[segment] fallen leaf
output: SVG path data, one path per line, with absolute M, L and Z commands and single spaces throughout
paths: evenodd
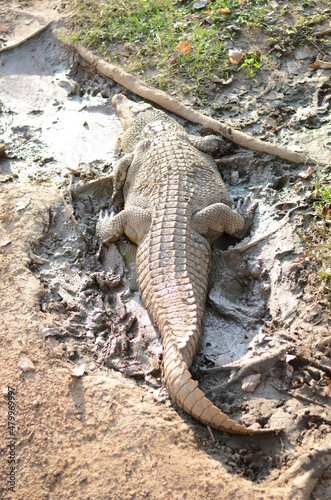
M 230 14 L 231 12 L 229 8 L 220 8 L 216 10 L 217 14 L 224 15 Z
M 182 54 L 187 54 L 191 52 L 191 43 L 185 40 L 185 41 L 180 42 L 175 49 L 175 52 L 179 50 Z
M 298 176 L 304 179 L 306 179 L 310 177 L 314 172 L 315 171 L 311 168 L 313 167 L 310 167 L 306 170 L 308 171 L 303 171 L 298 173 Z
M 40 257 L 32 252 L 30 252 L 30 256 L 31 260 L 32 260 L 38 264 L 49 264 L 49 260 L 45 259 L 41 257 Z
M 244 56 L 243 52 L 242 52 L 238 50 L 234 50 L 230 49 L 229 52 L 229 59 L 231 63 L 236 65 L 240 63 Z

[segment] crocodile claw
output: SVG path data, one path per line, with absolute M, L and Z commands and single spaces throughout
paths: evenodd
M 104 230 L 104 228 L 107 223 L 111 218 L 115 216 L 115 212 L 113 208 L 113 206 L 110 210 L 106 209 L 101 209 L 99 215 L 96 227 L 96 235 L 102 242 L 102 237 Z
M 245 225 L 243 230 L 241 234 L 240 233 L 240 238 L 244 237 L 249 231 L 250 230 L 252 226 L 256 208 L 257 208 L 258 204 L 255 200 L 253 203 L 248 195 L 245 199 L 246 200 L 240 199 L 238 202 L 237 207 L 236 205 L 236 210 L 243 218 L 245 222 Z

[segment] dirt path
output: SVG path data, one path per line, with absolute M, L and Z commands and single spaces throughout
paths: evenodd
M 312 180 L 304 165 L 295 166 L 269 156 L 235 148 L 219 160 L 230 194 L 237 199 L 250 193 L 260 203 L 251 238 L 255 240 L 279 224 L 288 211 L 293 209 L 288 220 L 270 237 L 241 254 L 226 247 L 215 247 L 204 336 L 193 370 L 201 386 L 226 413 L 248 425 L 256 423 L 285 429 L 278 437 L 242 438 L 213 433 L 174 408 L 163 390 L 160 375 L 162 345 L 139 299 L 134 274 L 134 248 L 127 242 L 100 251 L 95 236 L 95 225 L 100 207 L 106 206 L 110 188 L 109 175 L 116 160 L 120 124 L 111 106 L 111 96 L 121 89 L 113 82 L 105 80 L 53 36 L 51 27 L 12 51 L 0 52 L 0 141 L 6 144 L 7 158 L 0 158 L 0 313 L 0 497 L 24 499 L 130 499 L 301 498 L 328 499 L 331 485 L 330 335 L 325 306 L 309 283 L 310 264 L 300 236 L 311 220 L 309 200 L 313 192 Z M 330 110 L 314 112 L 313 101 L 318 89 L 328 92 L 329 75 L 321 70 L 311 75 L 294 58 L 295 72 L 286 73 L 290 60 L 268 77 L 276 82 L 272 95 L 258 96 L 248 81 L 239 83 L 246 86 L 246 113 L 239 113 L 236 102 L 224 101 L 222 111 L 225 122 L 271 141 L 272 113 L 291 108 L 291 126 L 283 128 L 277 140 L 304 148 L 315 160 L 329 161 Z M 71 2 L 35 1 L 0 3 L 1 44 L 16 43 L 41 26 L 34 13 L 60 24 L 70 13 Z M 237 377 L 234 371 L 216 373 L 209 369 L 237 361 L 243 368 Z M 252 385 L 251 374 L 261 376 L 254 393 L 243 390 L 241 381 Z M 9 6 L 31 12 L 31 17 L 9 10 Z M 320 180 L 328 178 L 327 168 L 317 170 Z M 238 90 L 239 82 L 233 82 L 232 92 Z M 303 88 L 307 105 L 302 108 Z M 313 118 L 316 127 L 307 127 Z

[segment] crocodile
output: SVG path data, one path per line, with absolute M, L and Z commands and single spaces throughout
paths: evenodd
M 215 152 L 219 146 L 219 138 L 215 136 L 200 137 L 188 134 L 180 124 L 165 113 L 144 102 L 136 103 L 119 93 L 113 97 L 112 102 L 117 111 L 124 131 L 121 141 L 121 147 L 124 154 L 115 168 L 110 206 L 125 205 L 117 214 L 113 207 L 110 212 L 104 210 L 100 214 L 96 229 L 97 236 L 103 244 L 114 242 L 124 234 L 137 245 L 136 272 L 141 298 L 154 324 L 160 332 L 163 343 L 163 381 L 170 397 L 177 406 L 203 424 L 227 433 L 247 435 L 260 434 L 273 431 L 267 428 L 249 428 L 231 419 L 209 400 L 189 372 L 202 333 L 211 257 L 211 243 L 224 233 L 240 238 L 246 234 L 252 223 L 256 204 L 245 202 L 235 210 L 231 208 L 232 202 L 215 162 L 209 153 Z

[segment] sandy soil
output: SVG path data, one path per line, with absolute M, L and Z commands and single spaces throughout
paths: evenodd
M 131 499 L 300 498 L 328 499 L 331 487 L 330 324 L 323 301 L 309 282 L 313 269 L 300 238 L 311 221 L 310 201 L 314 190 L 306 165 L 293 166 L 277 159 L 235 148 L 219 160 L 226 183 L 233 198 L 252 195 L 260 202 L 251 240 L 281 224 L 278 231 L 243 254 L 228 249 L 231 240 L 215 247 L 204 335 L 193 370 L 201 386 L 227 414 L 244 423 L 285 429 L 279 435 L 261 438 L 233 437 L 210 431 L 175 408 L 164 392 L 160 375 L 162 344 L 139 300 L 134 273 L 134 247 L 125 241 L 100 251 L 94 232 L 99 209 L 107 204 L 110 186 L 108 178 L 117 157 L 116 145 L 121 126 L 110 104 L 112 95 L 121 89 L 114 83 L 101 78 L 52 34 L 70 14 L 71 2 L 33 0 L 0 4 L 2 46 L 16 43 L 52 19 L 54 24 L 38 36 L 12 50 L 0 53 L 0 141 L 6 144 L 7 158 L 0 159 L 0 262 L 1 318 L 0 343 L 0 498 L 35 499 Z M 328 72 L 308 72 L 309 48 L 302 48 L 298 58 L 295 53 L 262 74 L 258 92 L 249 80 L 235 81 L 218 100 L 216 116 L 263 139 L 303 148 L 321 165 L 317 171 L 321 180 L 328 178 L 330 154 L 330 108 L 322 106 L 331 87 Z M 236 361 L 242 364 L 242 372 L 206 373 L 208 369 Z M 242 389 L 251 374 L 260 375 L 260 382 L 253 393 Z M 275 135 L 271 130 L 278 115 L 291 122 Z M 282 226 L 282 218 L 292 208 L 291 220 Z M 240 94 L 245 113 L 231 96 Z M 22 15 L 9 7 L 31 13 Z

